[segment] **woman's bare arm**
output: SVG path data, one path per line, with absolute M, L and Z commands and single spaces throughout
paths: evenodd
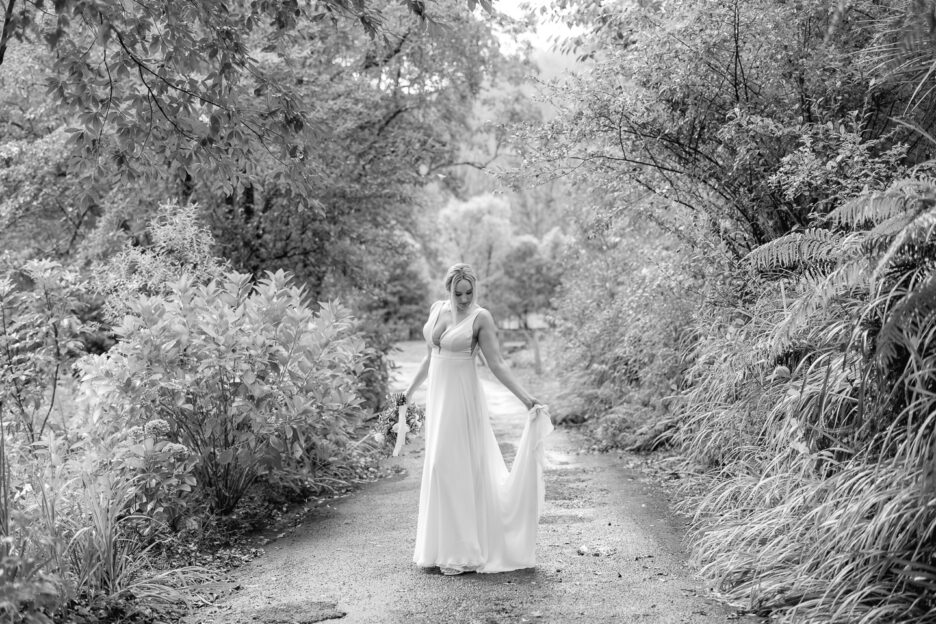
M 516 378 L 512 374 L 501 353 L 498 339 L 496 326 L 490 313 L 486 310 L 482 310 L 477 317 L 477 334 L 478 342 L 489 368 L 496 378 L 522 402 L 527 409 L 531 409 L 538 401 L 527 392 Z
M 411 403 L 412 396 L 427 377 L 430 363 L 432 350 L 431 346 L 427 345 L 427 354 L 421 363 L 419 368 L 410 385 L 406 392 L 406 399 L 407 403 Z

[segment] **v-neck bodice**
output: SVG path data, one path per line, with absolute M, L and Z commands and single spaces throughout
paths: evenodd
M 433 339 L 433 334 L 439 322 L 440 316 L 444 313 L 451 313 L 446 308 L 444 301 L 438 301 L 433 306 L 429 318 L 423 330 L 425 340 L 433 347 L 435 353 L 445 357 L 471 358 L 477 349 L 474 339 L 473 325 L 475 319 L 482 309 L 476 305 L 464 318 L 449 325 L 441 334 L 437 344 Z

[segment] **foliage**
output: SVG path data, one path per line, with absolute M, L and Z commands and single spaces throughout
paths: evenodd
M 96 284 L 123 302 L 121 327 L 138 338 L 142 361 L 166 366 L 166 335 L 187 340 L 185 321 L 192 327 L 223 335 L 219 343 L 204 334 L 188 341 L 189 365 L 198 357 L 203 369 L 148 370 L 149 377 L 130 367 L 117 373 L 128 385 L 119 389 L 84 381 L 77 393 L 71 367 L 83 351 L 81 340 L 90 328 L 79 320 L 89 297 L 87 282 L 55 261 L 33 260 L 7 270 L 2 280 L 4 390 L 0 415 L 0 533 L 0 612 L 23 621 L 45 621 L 77 604 L 110 609 L 130 602 L 140 607 L 191 603 L 186 586 L 204 577 L 205 570 L 190 566 L 160 567 L 153 553 L 194 515 L 202 514 L 211 473 L 191 442 L 135 399 L 134 391 L 164 400 L 173 390 L 183 397 L 193 395 L 196 408 L 222 397 L 206 395 L 205 387 L 224 387 L 228 369 L 241 378 L 252 373 L 281 377 L 264 386 L 263 380 L 241 384 L 235 407 L 216 429 L 192 428 L 220 442 L 226 432 L 233 437 L 232 448 L 254 433 L 264 439 L 260 461 L 279 453 L 256 477 L 276 486 L 330 488 L 356 473 L 363 459 L 348 443 L 358 419 L 365 350 L 350 316 L 337 305 L 324 306 L 317 315 L 307 308 L 301 289 L 291 287 L 285 274 L 275 274 L 251 288 L 248 276 L 230 274 L 235 292 L 226 292 L 210 276 L 222 274 L 210 251 L 212 240 L 195 222 L 193 210 L 168 205 L 149 231 L 150 248 L 127 248 L 110 267 L 102 268 Z M 135 332 L 144 316 L 181 291 L 187 299 L 163 327 L 165 334 Z M 80 369 L 99 371 L 128 347 L 122 342 L 111 353 L 81 361 Z M 235 343 L 249 347 L 240 353 L 225 350 Z M 243 455 L 234 454 L 229 469 L 236 470 Z M 239 314 L 241 325 L 232 330 L 232 318 Z M 259 426 L 245 432 L 245 421 Z
M 561 369 L 566 371 L 562 384 L 568 396 L 561 417 L 576 420 L 592 420 L 594 432 L 603 447 L 627 446 L 635 442 L 634 431 L 667 415 L 667 402 L 663 399 L 679 388 L 683 365 L 680 355 L 696 293 L 701 287 L 701 276 L 693 267 L 692 258 L 680 252 L 674 243 L 653 227 L 635 222 L 631 224 L 616 224 L 604 231 L 594 231 L 586 222 L 581 238 L 563 260 L 566 267 L 556 306 L 555 319 L 560 340 L 564 346 L 558 354 Z
M 215 242 L 211 234 L 198 222 L 196 206 L 190 205 L 182 207 L 170 202 L 162 204 L 143 235 L 149 244 L 126 245 L 110 257 L 104 265 L 97 267 L 99 277 L 93 288 L 105 298 L 103 307 L 109 318 L 116 321 L 129 311 L 128 302 L 141 295 L 156 295 L 169 293 L 172 283 L 186 276 L 201 284 L 221 275 L 225 266 L 214 254 Z
M 17 547 L 15 530 L 24 523 L 12 500 L 16 494 L 11 487 L 12 481 L 5 428 L 0 414 L 0 614 L 12 622 L 41 623 L 50 621 L 44 613 L 55 608 L 60 603 L 60 589 L 56 578 L 41 569 L 45 562 L 36 556 L 25 553 Z
M 407 240 L 400 253 L 388 259 L 383 267 L 386 277 L 371 284 L 364 284 L 356 292 L 349 302 L 359 315 L 358 327 L 367 347 L 363 369 L 359 376 L 364 406 L 367 410 L 378 410 L 382 408 L 388 391 L 392 364 L 390 355 L 396 342 L 421 336 L 422 327 L 429 304 L 429 287 L 423 260 L 419 257 L 417 248 Z M 410 238 L 400 234 L 403 239 Z
M 413 213 L 426 200 L 420 188 L 458 164 L 458 147 L 470 131 L 468 120 L 483 83 L 508 72 L 490 26 L 458 0 L 416 4 L 379 0 L 367 3 L 328 2 L 299 5 L 278 3 L 259 5 L 202 3 L 198 8 L 126 6 L 110 2 L 58 3 L 43 16 L 29 4 L 16 11 L 0 77 L 0 144 L 0 213 L 2 241 L 23 258 L 50 253 L 84 262 L 105 260 L 127 242 L 149 246 L 145 229 L 161 203 L 199 204 L 199 217 L 219 243 L 216 249 L 237 270 L 254 273 L 280 269 L 294 273 L 315 299 L 350 298 L 388 277 L 382 268 L 400 252 L 398 232 L 413 231 Z M 46 80 L 66 89 L 65 100 L 34 97 L 47 91 Z M 448 176 L 447 187 L 458 186 L 458 176 Z M 69 57 L 76 45 L 88 54 Z M 159 77 L 147 70 L 162 66 Z M 70 67 L 80 73 L 62 77 Z M 39 35 L 56 32 L 48 42 Z
M 29 442 L 35 442 L 42 437 L 50 422 L 62 380 L 67 377 L 70 365 L 84 350 L 79 336 L 89 328 L 79 320 L 77 313 L 82 306 L 82 293 L 86 286 L 77 273 L 53 261 L 31 260 L 17 270 L 11 266 L 0 278 L 0 397 L 0 417 L 9 422 L 10 417 Z
M 156 542 L 158 522 L 139 513 L 141 497 L 140 480 L 132 462 L 123 461 L 131 454 L 130 443 L 121 431 L 87 428 L 73 439 L 48 431 L 42 440 L 32 445 L 23 444 L 23 435 L 6 438 L 5 471 L 7 496 L 3 502 L 6 517 L 3 591 L 13 609 L 18 609 L 21 616 L 41 618 L 65 610 L 72 599 L 88 604 L 103 605 L 133 598 L 140 606 L 191 602 L 182 587 L 205 577 L 204 571 L 194 567 L 156 570 L 147 554 Z
M 587 233 L 600 242 L 632 217 L 656 224 L 691 251 L 666 262 L 680 278 L 695 277 L 696 301 L 687 300 L 680 339 L 661 342 L 674 348 L 670 375 L 678 390 L 679 443 L 691 469 L 703 473 L 687 487 L 684 510 L 694 515 L 692 542 L 695 562 L 731 603 L 784 622 L 926 622 L 934 613 L 932 478 L 934 337 L 933 123 L 932 2 L 887 2 L 590 2 L 554 3 L 584 34 L 570 46 L 590 59 L 589 70 L 552 93 L 562 111 L 557 121 L 520 133 L 529 142 L 527 175 L 543 177 L 573 174 L 582 186 L 602 192 Z M 619 395 L 654 365 L 645 361 L 609 366 L 605 354 L 638 352 L 626 331 L 640 313 L 603 321 L 617 309 L 638 309 L 641 301 L 658 301 L 637 287 L 634 300 L 616 295 L 614 279 L 604 279 L 608 310 L 580 304 L 585 314 L 569 324 L 590 350 L 603 346 L 594 361 L 570 361 L 575 386 L 594 392 L 594 402 L 611 411 L 601 425 L 635 417 L 635 410 Z M 653 271 L 654 254 L 631 264 L 611 245 L 590 251 L 603 276 Z M 658 328 L 644 326 L 638 337 L 659 336 Z M 599 428 L 599 435 L 616 439 L 616 428 Z M 575 283 L 573 271 L 562 286 L 567 294 Z M 618 374 L 601 386 L 604 372 Z
M 933 0 L 897 0 L 877 6 L 866 0 L 861 2 L 839 4 L 835 13 L 836 23 L 850 19 L 861 19 L 869 14 L 877 16 L 876 28 L 872 39 L 862 55 L 864 63 L 876 80 L 878 90 L 898 90 L 910 95 L 905 100 L 904 109 L 900 114 L 923 112 L 933 96 L 934 77 L 932 72 L 934 32 L 933 27 Z M 912 121 L 913 117 L 908 115 L 907 120 Z
M 362 311 L 373 326 L 378 328 L 392 340 L 407 340 L 421 336 L 422 325 L 425 321 L 425 314 L 429 304 L 428 272 L 414 245 L 413 244 L 389 260 L 385 268 L 387 274 L 385 280 L 375 283 L 371 288 L 363 289 L 356 307 Z M 368 340 L 368 344 L 375 344 Z
M 541 242 L 531 235 L 517 237 L 511 240 L 509 249 L 502 260 L 502 268 L 498 276 L 489 287 L 495 310 L 501 308 L 506 309 L 510 315 L 520 319 L 522 328 L 529 329 L 528 318 L 531 313 L 548 311 L 552 306 L 553 299 L 562 278 L 565 249 L 570 242 L 558 229 L 553 229 Z
M 453 198 L 438 214 L 438 244 L 440 248 L 440 256 L 446 266 L 459 262 L 466 262 L 474 268 L 481 283 L 485 284 L 497 278 L 502 270 L 503 259 L 511 243 L 510 204 L 504 199 L 488 193 L 462 201 Z
M 455 3 L 438 3 L 448 26 L 443 37 L 425 28 L 399 7 L 388 7 L 382 14 L 390 31 L 383 40 L 369 40 L 353 23 L 320 23 L 270 44 L 258 58 L 267 73 L 292 86 L 301 97 L 306 122 L 290 136 L 301 152 L 301 190 L 294 179 L 282 175 L 278 163 L 266 153 L 250 161 L 255 181 L 231 193 L 218 191 L 227 178 L 209 172 L 189 178 L 178 188 L 196 199 L 224 254 L 236 269 L 260 275 L 264 270 L 288 269 L 307 285 L 313 298 L 349 296 L 351 290 L 388 279 L 383 267 L 400 253 L 406 253 L 405 232 L 414 232 L 414 213 L 427 203 L 422 187 L 430 181 L 430 174 L 455 165 L 458 145 L 467 135 L 471 107 L 488 75 L 497 74 L 501 60 L 489 26 L 457 9 Z
M 588 71 L 553 89 L 552 98 L 562 113 L 557 119 L 519 134 L 528 141 L 529 173 L 542 178 L 568 174 L 618 200 L 610 212 L 637 212 L 673 228 L 673 206 L 689 210 L 708 231 L 695 233 L 714 236 L 738 258 L 757 246 L 809 223 L 812 213 L 835 204 L 842 193 L 860 191 L 859 174 L 871 156 L 881 165 L 896 164 L 904 155 L 911 166 L 927 159 L 927 152 L 906 125 L 929 129 L 934 119 L 919 109 L 897 124 L 892 115 L 911 101 L 910 89 L 884 89 L 868 66 L 867 53 L 896 3 L 841 3 L 836 0 L 814 0 L 794 3 L 686 0 L 671 2 L 620 2 L 567 2 L 566 20 L 585 31 L 572 46 L 591 60 Z M 813 158 L 812 178 L 779 192 L 772 178 L 797 159 Z M 647 197 L 643 202 L 626 201 L 637 191 Z M 833 179 L 846 182 L 847 190 L 827 183 Z M 873 170 L 869 171 L 869 185 L 877 184 Z M 847 16 L 835 9 L 848 5 Z
M 59 129 L 34 141 L 16 140 L 0 144 L 0 222 L 1 240 L 5 248 L 17 251 L 21 257 L 47 256 L 60 257 L 74 251 L 73 246 L 89 219 L 93 218 L 93 208 L 89 206 L 69 205 L 67 200 L 79 178 L 63 176 L 65 167 L 61 157 L 68 135 Z
M 157 417 L 169 424 L 171 440 L 182 445 L 197 457 L 193 472 L 216 512 L 229 513 L 250 485 L 260 478 L 271 483 L 314 483 L 318 472 L 349 452 L 351 435 L 360 415 L 359 383 L 355 375 L 361 372 L 364 343 L 353 332 L 353 322 L 347 311 L 336 304 L 323 305 L 317 314 L 306 305 L 303 290 L 290 284 L 290 276 L 278 271 L 251 285 L 250 276 L 231 273 L 200 286 L 187 276 L 172 284 L 168 296 L 142 296 L 128 302 L 130 312 L 115 329 L 120 341 L 107 354 L 82 361 L 85 383 L 93 385 L 115 418 L 140 425 Z
M 936 232 L 933 208 L 936 180 L 921 176 L 898 180 L 883 191 L 865 194 L 838 207 L 808 235 L 823 244 L 823 253 L 803 252 L 802 234 L 794 233 L 753 252 L 750 266 L 763 277 L 751 279 L 749 313 L 732 323 L 728 311 L 713 311 L 701 319 L 707 331 L 697 344 L 683 406 L 685 447 L 692 461 L 717 468 L 707 493 L 695 499 L 695 558 L 729 598 L 792 621 L 827 622 L 928 621 L 934 605 L 926 596 L 932 581 L 932 526 L 936 519 L 931 511 L 932 384 L 936 374 L 936 318 L 933 290 Z
M 2 349 L 3 392 L 0 413 L 0 612 L 22 622 L 44 622 L 71 597 L 79 596 L 88 601 L 117 599 L 132 594 L 142 601 L 175 601 L 180 595 L 172 587 L 187 571 L 152 573 L 144 555 L 149 538 L 139 533 L 139 522 L 129 519 L 137 506 L 136 469 L 122 461 L 120 437 L 101 438 L 105 431 L 75 419 L 71 367 L 82 352 L 81 335 L 90 328 L 78 319 L 87 298 L 87 283 L 73 272 L 50 260 L 30 260 L 20 267 L 13 264 L 3 273 L 0 306 L 3 320 Z
M 63 107 L 75 111 L 79 124 L 71 139 L 74 158 L 91 161 L 104 171 L 113 162 L 127 179 L 153 174 L 163 164 L 163 148 L 170 148 L 173 159 L 194 177 L 204 167 L 226 170 L 231 182 L 251 176 L 242 168 L 259 151 L 268 150 L 286 170 L 297 156 L 298 145 L 290 139 L 308 123 L 301 97 L 289 84 L 272 77 L 254 55 L 266 42 L 282 40 L 319 22 L 351 17 L 372 36 L 383 30 L 381 7 L 371 3 L 330 0 L 304 5 L 294 1 L 265 3 L 134 4 L 128 5 L 112 0 L 85 2 L 65 0 L 48 7 L 25 5 L 14 10 L 15 1 L 7 2 L 0 44 L 0 65 L 14 40 L 43 41 L 55 52 L 49 91 Z M 424 3 L 406 0 L 404 7 L 424 23 L 432 17 Z M 266 91 L 260 107 L 244 106 L 244 95 L 254 90 Z

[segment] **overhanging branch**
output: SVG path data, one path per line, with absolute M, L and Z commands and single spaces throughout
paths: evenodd
M 2 30 L 0 33 L 0 65 L 2 65 L 3 61 L 10 37 L 12 36 L 13 25 L 12 20 L 16 0 L 8 0 L 8 2 L 4 12 L 4 18 Z

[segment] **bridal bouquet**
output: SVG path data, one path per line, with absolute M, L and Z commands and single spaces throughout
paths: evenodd
M 425 416 L 425 411 L 422 407 L 406 402 L 404 393 L 394 393 L 387 396 L 387 407 L 378 416 L 377 421 L 372 430 L 372 436 L 377 443 L 388 449 L 392 448 L 392 455 L 399 455 L 407 435 L 415 435 L 421 429 Z

